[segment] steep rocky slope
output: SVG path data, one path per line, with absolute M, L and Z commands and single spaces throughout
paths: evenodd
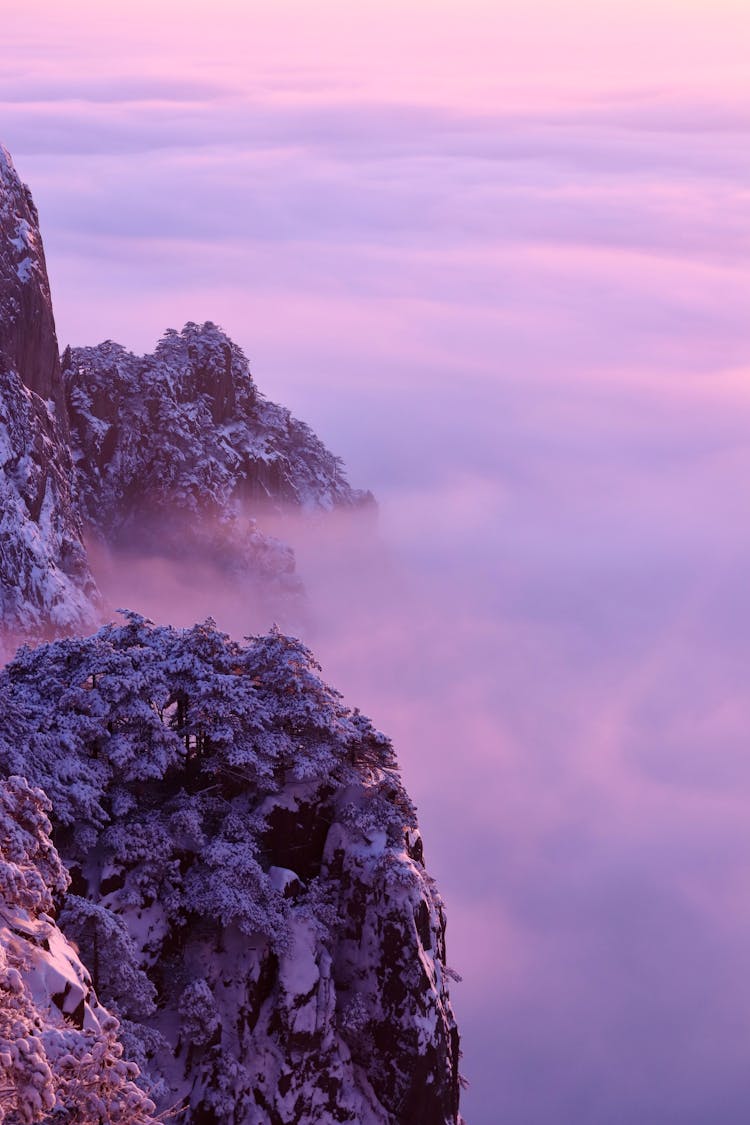
M 155 1125 L 153 1104 L 136 1083 L 139 1073 L 137 1066 L 123 1059 L 122 1047 L 118 1039 L 118 1022 L 97 1000 L 86 968 L 53 920 L 54 899 L 64 893 L 69 879 L 50 840 L 49 803 L 40 791 L 31 789 L 22 778 L 0 781 L 0 1122 L 17 1125 L 48 1121 L 98 1125 L 106 1121 L 129 1125 Z
M 448 997 L 442 904 L 425 870 L 415 812 L 400 782 L 391 744 L 320 679 L 313 657 L 301 644 L 274 631 L 244 647 L 230 641 L 209 623 L 184 631 L 157 627 L 132 614 L 124 627 L 110 626 L 86 641 L 63 641 L 19 654 L 0 679 L 0 703 L 7 718 L 0 741 L 0 772 L 23 772 L 52 797 L 57 845 L 75 877 L 62 917 L 63 928 L 75 939 L 104 1001 L 122 1018 L 129 1050 L 151 1078 L 159 1102 L 186 1101 L 190 1125 L 310 1125 L 314 1122 L 357 1122 L 363 1125 L 455 1125 L 458 1119 L 458 1036 Z
M 27 188 L 19 181 L 6 151 L 0 147 L 0 657 L 20 639 L 93 628 L 97 621 L 99 599 L 82 544 L 82 526 L 73 498 L 73 469 L 67 441 L 64 398 L 46 270 L 36 211 Z
M 66 349 L 62 373 L 37 212 L 27 187 L 20 182 L 7 151 L 0 147 L 0 657 L 11 652 L 17 641 L 91 629 L 101 620 L 103 608 L 81 539 L 85 530 L 114 552 L 139 552 L 202 563 L 221 570 L 222 581 L 237 581 L 267 600 L 274 615 L 284 617 L 284 607 L 293 607 L 301 592 L 292 547 L 264 533 L 256 520 L 269 505 L 328 510 L 372 504 L 372 496 L 349 487 L 339 459 L 329 452 L 306 425 L 258 392 L 243 354 L 214 324 L 188 324 L 181 332 L 167 331 L 152 356 L 136 357 L 111 341 L 94 348 Z
M 23 384 L 15 371 L 0 375 L 0 617 L 1 625 L 0 652 L 13 643 L 11 638 L 28 639 L 52 634 L 88 630 L 96 625 L 99 599 L 81 538 L 81 524 L 71 496 L 72 466 L 68 448 L 61 439 L 60 430 L 43 401 Z
M 186 550 L 216 559 L 235 569 L 249 569 L 268 576 L 292 574 L 292 553 L 261 533 L 254 520 L 270 507 L 288 506 L 324 510 L 360 507 L 373 501 L 371 495 L 350 488 L 339 459 L 329 452 L 306 424 L 294 418 L 288 410 L 268 401 L 257 389 L 243 352 L 211 322 L 166 332 L 152 355 L 138 357 L 110 341 L 93 348 L 66 349 L 63 361 L 66 396 L 83 514 L 86 522 L 114 547 L 133 546 L 183 558 Z
M 81 1125 L 151 1125 L 154 1110 L 183 1105 L 186 1125 L 458 1125 L 458 1036 L 448 994 L 443 906 L 424 865 L 415 811 L 402 786 L 390 741 L 326 685 L 306 647 L 276 630 L 243 646 L 229 640 L 211 622 L 186 630 L 159 628 L 135 614 L 82 640 L 97 621 L 101 604 L 81 538 L 83 522 L 114 549 L 189 556 L 279 587 L 285 599 L 298 590 L 291 549 L 264 535 L 254 520 L 267 507 L 361 509 L 373 500 L 348 486 L 339 464 L 305 425 L 258 393 L 241 351 L 211 323 L 167 333 L 152 356 L 136 358 L 114 344 L 66 352 L 61 376 L 37 214 L 4 149 L 0 153 L 0 659 L 14 642 L 67 634 L 66 639 L 21 650 L 0 674 L 0 1122 L 73 1121 Z M 50 841 L 48 815 L 72 885 Z
M 64 396 L 60 379 L 60 363 L 45 259 L 37 211 L 28 187 L 20 181 L 6 149 L 0 144 L 0 370 L 14 369 L 29 389 L 52 403 L 64 430 Z

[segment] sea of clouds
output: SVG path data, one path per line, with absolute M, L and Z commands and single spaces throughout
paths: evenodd
M 345 58 L 304 71 L 272 65 L 223 68 L 183 45 L 162 75 L 121 62 L 103 74 L 104 30 L 93 75 L 71 33 L 64 41 L 67 66 L 17 33 L 15 72 L 0 80 L 4 138 L 40 207 L 62 346 L 111 338 L 144 352 L 167 326 L 213 318 L 247 351 L 261 391 L 289 406 L 345 458 L 353 485 L 372 488 L 381 506 L 377 523 L 285 519 L 276 530 L 295 545 L 310 612 L 299 626 L 332 682 L 394 739 L 449 914 L 449 961 L 465 978 L 453 991 L 464 1039 L 469 1125 L 695 1125 L 744 1123 L 750 1094 L 750 399 L 747 99 L 739 89 L 659 83 L 656 72 L 606 93 L 599 72 L 585 97 L 457 105 L 435 93 L 433 103 L 346 80 Z M 109 572 L 108 595 L 184 624 L 210 613 L 235 633 L 267 627 L 262 604 L 211 591 L 191 573 L 147 564 Z

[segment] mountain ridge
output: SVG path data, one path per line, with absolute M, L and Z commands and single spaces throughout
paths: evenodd
M 83 528 L 75 498 L 75 476 L 68 444 L 67 415 L 43 245 L 36 210 L 29 189 L 19 180 L 7 151 L 0 146 L 0 623 L 0 656 L 6 655 L 21 641 L 95 627 L 103 606 L 83 545 Z
M 259 394 L 242 351 L 212 322 L 166 333 L 151 356 L 137 357 L 111 342 L 88 349 L 67 349 L 60 364 L 38 216 L 4 149 L 0 155 L 0 634 L 7 650 L 29 640 L 0 672 L 0 1118 L 14 1125 L 75 1119 L 81 1125 L 155 1125 L 154 1116 L 179 1108 L 186 1125 L 459 1125 L 459 1038 L 448 990 L 443 903 L 425 867 L 419 826 L 389 739 L 322 680 L 316 660 L 302 642 L 274 628 L 239 645 L 208 620 L 185 630 L 155 624 L 134 611 L 92 633 L 106 613 L 83 543 L 84 526 L 115 549 L 210 559 L 241 591 L 275 585 L 287 601 L 300 595 L 291 548 L 263 534 L 253 516 L 265 506 L 349 511 L 373 508 L 372 496 L 350 488 L 340 464 L 305 424 Z
M 114 550 L 144 551 L 166 557 L 211 559 L 226 572 L 297 593 L 300 589 L 292 548 L 262 531 L 263 514 L 284 509 L 327 512 L 336 509 L 375 509 L 373 494 L 350 487 L 341 460 L 330 452 L 305 423 L 265 397 L 256 385 L 243 352 L 215 323 L 187 323 L 180 332 L 167 329 L 151 355 L 137 356 L 111 340 L 92 348 L 66 348 L 63 357 L 63 380 L 81 513 L 87 528 Z

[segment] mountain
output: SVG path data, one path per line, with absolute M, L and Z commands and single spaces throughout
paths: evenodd
M 45 259 L 37 212 L 29 188 L 19 180 L 8 151 L 0 144 L 0 356 L 6 369 L 14 370 L 28 389 L 50 404 L 64 430 L 64 395 L 60 378 L 60 362 Z
M 60 365 L 37 214 L 4 149 L 0 159 L 0 639 L 7 650 L 16 640 L 30 640 L 0 672 L 0 1122 L 150 1125 L 176 1111 L 185 1125 L 459 1125 L 459 1039 L 448 991 L 443 904 L 425 867 L 416 813 L 401 783 L 391 742 L 322 680 L 315 659 L 302 643 L 275 630 L 240 645 L 209 621 L 181 631 L 128 612 L 124 624 L 99 626 L 104 611 L 83 542 L 83 527 L 114 552 L 208 559 L 222 578 L 276 585 L 286 598 L 299 594 L 291 549 L 264 534 L 255 521 L 267 508 L 350 512 L 372 506 L 372 496 L 350 489 L 340 464 L 307 427 L 259 394 L 241 351 L 211 322 L 166 333 L 152 356 L 136 357 L 114 344 L 67 351 Z
M 270 506 L 290 505 L 310 510 L 359 507 L 372 502 L 372 495 L 350 488 L 340 459 L 331 454 L 305 423 L 294 418 L 287 409 L 267 400 L 257 388 L 242 350 L 209 321 L 201 326 L 190 322 L 179 332 L 167 330 L 151 356 L 136 356 L 110 341 L 93 348 L 66 349 L 63 365 L 66 399 L 83 508 L 87 520 L 113 541 L 132 536 L 135 527 L 181 523 L 200 515 L 220 521 L 234 507 L 257 515 Z
M 19 180 L 7 151 L 0 146 L 0 623 L 0 654 L 13 648 L 18 640 L 90 629 L 99 621 L 100 600 L 82 542 L 82 524 L 74 498 L 74 473 L 67 438 L 67 418 L 45 262 L 37 214 L 28 190 Z
M 256 387 L 243 352 L 213 323 L 166 331 L 152 355 L 136 356 L 110 341 L 93 348 L 66 349 L 63 359 L 65 392 L 82 514 L 87 526 L 114 550 L 143 551 L 179 559 L 207 560 L 236 575 L 278 584 L 290 592 L 298 589 L 292 549 L 263 533 L 256 520 L 270 509 L 295 508 L 311 511 L 374 506 L 372 495 L 350 488 L 340 459 L 331 454 L 306 424 L 293 417 L 288 410 L 267 400 Z
M 304 645 L 275 631 L 241 647 L 208 623 L 186 630 L 157 627 L 132 613 L 123 626 L 108 626 L 87 640 L 65 640 L 20 653 L 0 677 L 0 706 L 7 718 L 0 740 L 0 772 L 24 775 L 51 797 L 56 844 L 74 879 L 60 922 L 80 950 L 103 1002 L 123 1021 L 123 1041 L 150 1081 L 157 1105 L 185 1104 L 188 1125 L 310 1125 L 314 1122 L 356 1122 L 360 1125 L 456 1125 L 458 1118 L 458 1035 L 448 996 L 443 905 L 425 868 L 415 811 L 401 783 L 391 743 L 321 680 L 318 666 Z

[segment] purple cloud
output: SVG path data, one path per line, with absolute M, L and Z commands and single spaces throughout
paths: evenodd
M 535 107 L 445 107 L 434 88 L 430 104 L 391 103 L 339 81 L 338 65 L 259 69 L 238 85 L 234 68 L 223 86 L 212 69 L 159 79 L 65 77 L 48 57 L 46 74 L 23 67 L 5 81 L 4 135 L 40 206 L 62 342 L 91 343 L 109 336 L 146 351 L 166 326 L 209 317 L 221 323 L 249 353 L 261 389 L 295 408 L 347 462 L 355 484 L 374 488 L 382 505 L 378 536 L 291 526 L 314 612 L 305 629 L 331 680 L 394 737 L 449 912 L 449 957 L 465 978 L 455 992 L 465 1040 L 469 1125 L 739 1124 L 747 1113 L 750 955 L 748 764 L 750 623 L 750 443 L 746 99 L 669 83 Z M 165 574 L 153 566 L 112 574 L 112 585 L 144 611 L 189 620 L 211 612 L 229 627 L 263 628 L 263 606 L 241 612 L 191 573 Z

